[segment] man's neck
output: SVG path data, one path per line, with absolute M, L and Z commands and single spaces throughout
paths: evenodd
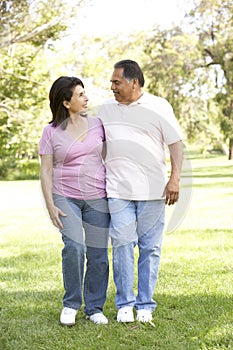
M 120 104 L 129 105 L 139 100 L 143 94 L 144 93 L 140 91 L 139 93 L 134 95 L 133 97 L 132 95 L 132 98 L 124 102 L 120 102 Z

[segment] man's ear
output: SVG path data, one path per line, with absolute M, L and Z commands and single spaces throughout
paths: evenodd
M 134 78 L 136 79 L 133 79 L 133 88 L 135 88 L 139 86 L 139 84 L 138 79 Z
M 69 101 L 64 100 L 63 102 L 63 106 L 68 109 L 70 108 L 70 104 Z

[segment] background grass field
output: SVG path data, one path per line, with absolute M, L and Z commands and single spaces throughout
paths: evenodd
M 0 204 L 0 321 L 1 328 L 0 350 L 66 350 L 118 349 L 199 350 L 233 349 L 233 164 L 222 156 L 210 156 L 203 159 L 199 154 L 190 152 L 191 163 L 188 161 L 188 171 L 184 171 L 183 179 L 186 207 L 182 204 L 177 212 L 179 226 L 174 230 L 165 231 L 159 279 L 154 297 L 158 305 L 153 318 L 154 326 L 150 324 L 118 324 L 116 320 L 116 310 L 114 302 L 115 291 L 111 269 L 108 296 L 104 311 L 109 320 L 109 325 L 96 326 L 85 319 L 82 309 L 77 313 L 77 324 L 73 327 L 63 327 L 59 325 L 59 317 L 63 293 L 61 266 L 61 254 L 62 244 L 59 234 L 50 222 L 45 210 L 38 181 L 0 182 L 1 199 Z M 167 221 L 170 222 L 176 208 L 167 208 Z M 108 253 L 111 260 L 111 246 Z

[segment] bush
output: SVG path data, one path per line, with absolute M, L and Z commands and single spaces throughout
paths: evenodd
M 39 175 L 40 167 L 38 159 L 25 159 L 15 162 L 6 162 L 2 161 L 0 164 L 0 179 L 3 180 L 28 180 L 39 179 Z

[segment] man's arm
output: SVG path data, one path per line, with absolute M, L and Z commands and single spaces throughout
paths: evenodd
M 166 199 L 165 200 L 165 204 L 172 205 L 177 202 L 179 198 L 180 176 L 182 168 L 183 158 L 183 145 L 182 141 L 179 141 L 175 143 L 168 146 L 170 154 L 171 166 L 171 173 L 170 178 L 165 188 L 164 194 Z

